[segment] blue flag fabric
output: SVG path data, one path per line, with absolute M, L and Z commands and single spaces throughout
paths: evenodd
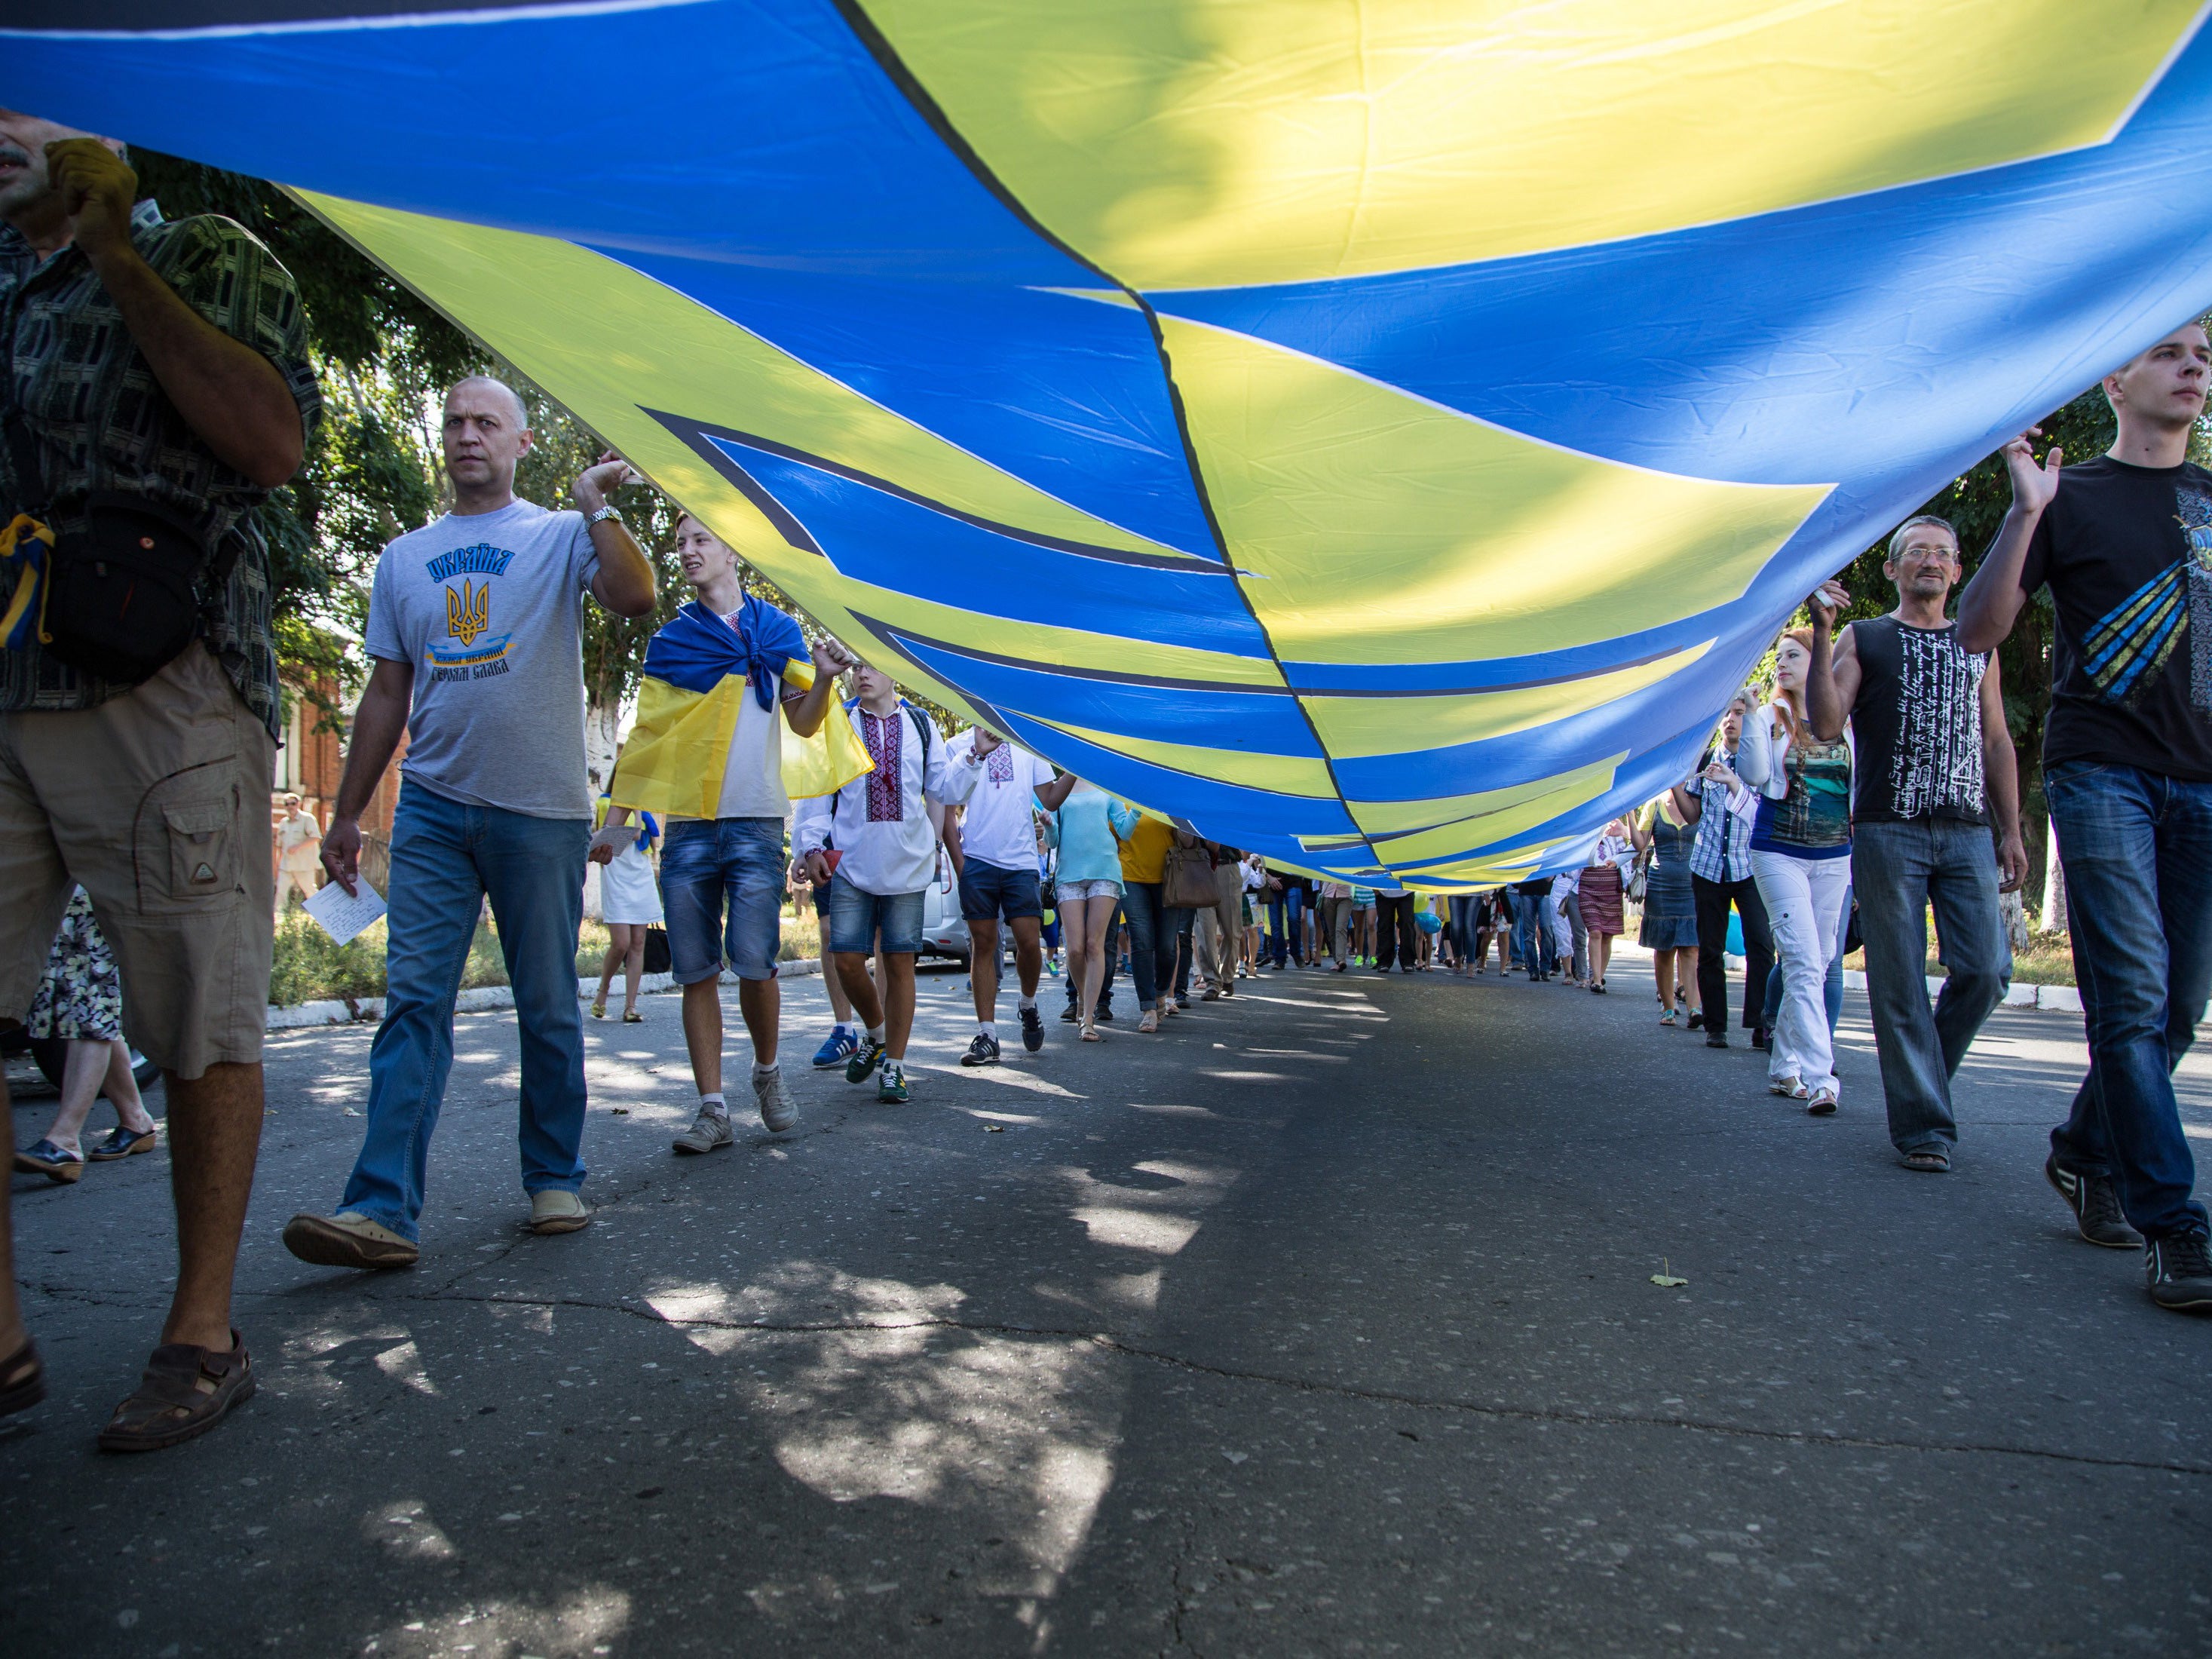
M 695 693 L 707 693 L 730 674 L 744 674 L 761 708 L 772 710 L 776 706 L 777 687 L 788 661 L 807 659 L 811 654 L 802 632 L 793 617 L 750 594 L 732 624 L 696 601 L 687 603 L 649 641 L 643 665 L 643 674 Z

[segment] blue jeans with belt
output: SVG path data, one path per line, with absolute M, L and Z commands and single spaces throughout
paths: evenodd
M 590 821 L 547 818 L 452 801 L 410 781 L 404 785 L 395 817 L 390 861 L 386 1012 L 371 1048 L 365 1141 L 338 1207 L 362 1214 L 414 1241 L 427 1185 L 427 1154 L 453 1061 L 454 1006 L 483 903 L 488 895 L 514 999 L 520 1049 L 520 1164 L 525 1191 L 580 1188 L 586 1173 L 580 1154 L 586 1100 L 575 958 Z
M 2127 766 L 2071 761 L 2049 769 L 2045 782 L 2066 883 L 2072 947 L 2090 1050 L 2089 1072 L 2074 1100 L 2069 1121 L 2051 1135 L 2056 1161 L 2069 1170 L 2112 1176 L 2128 1219 L 2147 1239 L 2209 1231 L 2206 1208 L 2193 1198 L 2194 1162 L 2180 1121 L 2171 1074 L 2190 1047 L 2212 982 L 2212 784 L 2178 779 Z

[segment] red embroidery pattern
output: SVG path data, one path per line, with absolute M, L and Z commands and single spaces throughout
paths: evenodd
M 895 709 L 890 715 L 881 718 L 860 710 L 863 740 L 876 764 L 867 777 L 867 822 L 899 822 L 902 817 L 902 730 L 906 719 L 902 709 Z

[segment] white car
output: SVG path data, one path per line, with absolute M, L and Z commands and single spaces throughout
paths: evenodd
M 922 957 L 940 957 L 965 963 L 970 956 L 971 944 L 967 925 L 962 917 L 957 886 L 948 853 L 941 844 L 938 848 L 935 876 L 923 893 Z

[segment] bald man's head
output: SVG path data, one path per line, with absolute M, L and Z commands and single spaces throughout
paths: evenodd
M 501 380 L 482 375 L 465 378 L 453 387 L 446 399 L 442 438 L 445 463 L 460 503 L 475 503 L 466 510 L 481 510 L 502 505 L 511 497 L 517 465 L 533 443 L 526 410 L 517 392 Z

